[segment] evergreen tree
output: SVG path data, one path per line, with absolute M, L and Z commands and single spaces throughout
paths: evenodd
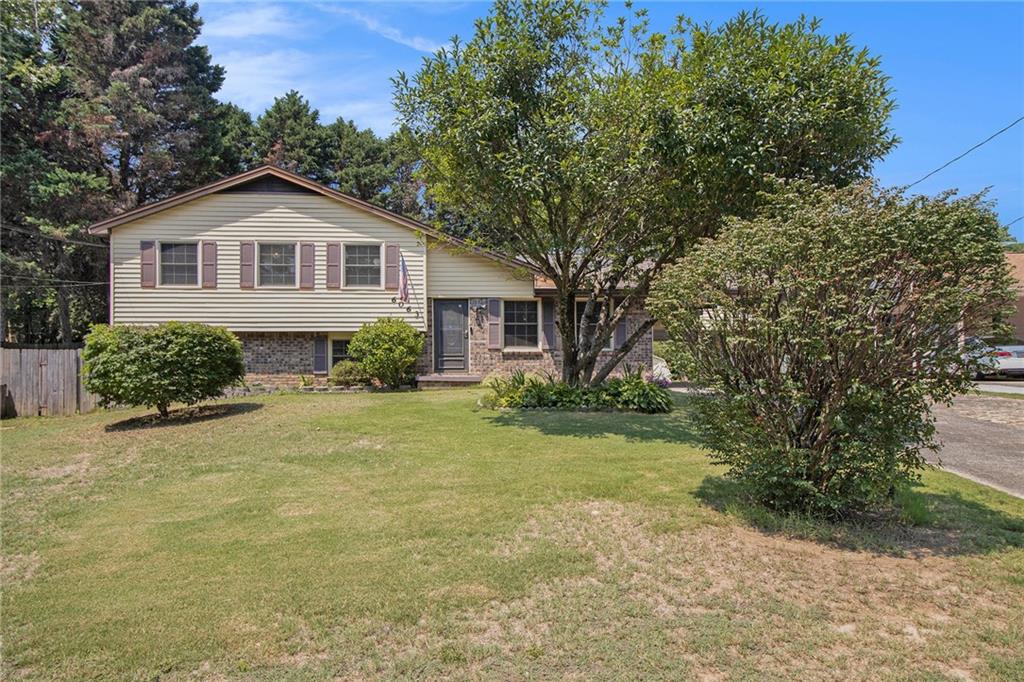
M 336 122 L 328 126 L 325 132 L 329 141 L 329 156 L 328 164 L 331 182 L 338 190 L 367 201 L 381 202 L 381 194 L 389 186 L 390 176 L 388 143 L 377 136 L 372 129 L 359 129 L 353 121 L 339 118 Z
M 232 175 L 249 169 L 261 164 L 255 152 L 255 125 L 250 114 L 236 105 L 228 103 L 218 105 L 211 127 L 218 140 L 218 150 L 215 167 L 215 179 Z
M 73 145 L 90 150 L 93 158 L 102 159 L 122 209 L 154 201 L 191 187 L 217 172 L 210 160 L 216 157 L 217 137 L 205 123 L 213 119 L 217 104 L 212 95 L 223 84 L 223 68 L 212 64 L 206 47 L 194 44 L 201 26 L 197 5 L 178 0 L 141 3 L 124 0 L 82 3 L 78 10 L 70 13 L 64 29 L 57 33 L 55 48 L 70 70 L 76 96 L 67 101 L 63 112 Z
M 319 112 L 311 107 L 308 101 L 293 89 L 281 97 L 275 99 L 273 103 L 257 121 L 255 128 L 255 153 L 261 162 L 271 164 L 320 182 L 330 182 L 332 178 L 327 166 L 330 153 L 329 139 L 319 121 Z

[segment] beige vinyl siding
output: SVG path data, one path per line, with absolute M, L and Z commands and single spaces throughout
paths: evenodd
M 510 298 L 532 298 L 534 294 L 532 277 L 488 258 L 470 253 L 462 252 L 442 245 L 435 240 L 431 240 L 428 256 L 427 292 L 429 298 L 458 298 L 481 297 Z
M 297 193 L 216 193 L 115 228 L 111 232 L 114 284 L 113 314 L 115 323 L 154 324 L 169 320 L 191 321 L 223 325 L 235 331 L 356 331 L 363 324 L 384 316 L 400 316 L 419 329 L 425 329 L 425 245 L 412 230 L 323 196 Z M 395 292 L 382 289 L 326 289 L 326 244 L 330 242 L 357 244 L 398 242 L 410 275 L 411 314 L 392 302 Z M 140 241 L 217 241 L 217 289 L 166 286 L 140 287 Z M 240 242 L 313 242 L 316 247 L 314 291 L 289 288 L 240 289 Z

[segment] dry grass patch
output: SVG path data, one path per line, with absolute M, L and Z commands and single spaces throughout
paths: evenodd
M 925 677 L 979 680 L 1024 677 L 1024 502 L 937 471 L 902 502 L 917 526 L 876 519 L 832 526 L 757 513 L 716 477 L 687 422 L 684 397 L 672 416 L 475 412 L 476 391 L 421 393 L 269 396 L 240 402 L 161 426 L 148 425 L 141 411 L 18 421 L 3 433 L 3 677 L 10 679 L 304 680 L 309 679 L 736 679 L 766 677 L 846 679 Z

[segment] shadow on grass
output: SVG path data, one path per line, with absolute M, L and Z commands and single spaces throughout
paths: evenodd
M 105 426 L 104 430 L 109 432 L 137 430 L 159 428 L 195 423 L 240 415 L 255 411 L 263 407 L 261 403 L 243 402 L 213 404 L 172 410 L 167 418 L 162 418 L 156 413 L 131 418 L 112 423 Z
M 862 550 L 899 557 L 949 556 L 983 554 L 1010 548 L 1024 548 L 1024 518 L 1011 516 L 955 493 L 947 494 L 921 491 L 919 486 L 903 493 L 898 501 L 900 507 L 869 514 L 862 514 L 840 521 L 829 521 L 796 514 L 784 514 L 770 510 L 748 497 L 739 483 L 717 476 L 707 476 L 694 494 L 705 504 L 721 512 L 740 519 L 763 533 L 804 539 L 843 549 Z
M 653 441 L 701 446 L 702 440 L 686 406 L 688 400 L 686 396 L 675 394 L 674 398 L 676 403 L 675 410 L 667 414 L 645 414 L 626 412 L 584 411 L 532 409 L 497 411 L 485 417 L 494 425 L 534 429 L 546 435 L 569 436 L 584 438 L 601 438 L 607 436 L 620 436 L 631 442 Z

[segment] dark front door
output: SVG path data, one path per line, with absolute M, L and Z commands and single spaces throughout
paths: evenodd
M 434 300 L 434 340 L 435 372 L 464 372 L 468 370 L 468 300 Z

